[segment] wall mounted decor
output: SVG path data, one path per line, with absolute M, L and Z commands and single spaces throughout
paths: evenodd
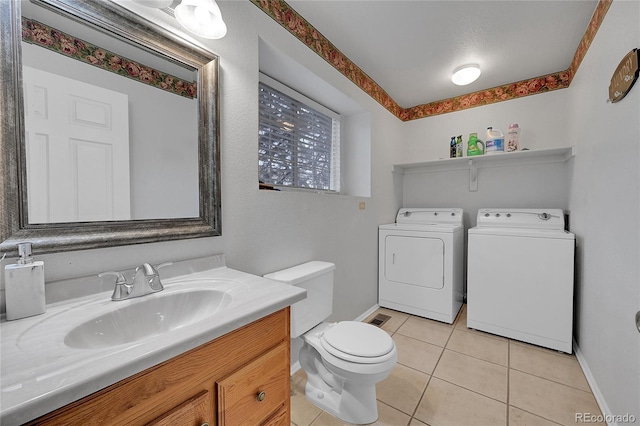
M 640 51 L 636 48 L 634 48 L 622 59 L 612 76 L 609 88 L 609 101 L 614 104 L 624 98 L 631 89 L 638 78 L 640 71 L 639 67 L 640 57 Z

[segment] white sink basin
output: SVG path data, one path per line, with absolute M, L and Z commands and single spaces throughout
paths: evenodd
M 187 291 L 167 293 L 157 293 L 134 299 L 128 302 L 112 302 L 113 303 L 123 303 L 123 306 L 101 315 L 90 319 L 80 324 L 67 333 L 64 339 L 66 345 L 73 348 L 88 349 L 109 347 L 137 341 L 199 322 L 215 314 L 231 303 L 233 297 L 226 292 L 212 289 L 193 289 Z

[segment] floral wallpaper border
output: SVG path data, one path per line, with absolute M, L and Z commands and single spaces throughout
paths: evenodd
M 197 96 L 197 82 L 189 82 L 169 74 L 161 72 L 155 69 L 114 53 L 34 20 L 22 17 L 22 41 L 43 47 L 66 56 L 151 86 L 185 97 L 193 99 Z
M 471 108 L 514 99 L 569 87 L 570 83 L 596 34 L 613 0 L 599 0 L 588 27 L 576 51 L 570 67 L 566 70 L 528 79 L 451 98 L 407 108 L 402 108 L 372 79 L 308 22 L 283 0 L 250 0 L 257 6 L 360 88 L 394 115 L 403 121 L 407 121 Z

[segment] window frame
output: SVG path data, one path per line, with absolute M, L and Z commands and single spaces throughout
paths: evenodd
M 260 71 L 259 76 L 259 83 L 263 84 L 274 90 L 278 91 L 309 108 L 332 119 L 332 134 L 331 149 L 330 174 L 329 178 L 330 182 L 330 189 L 321 188 L 303 187 L 291 185 L 276 184 L 269 182 L 264 182 L 264 184 L 282 190 L 290 190 L 319 192 L 335 194 L 340 194 L 341 182 L 341 124 L 341 115 L 297 91 L 283 84 Z M 258 132 L 261 128 L 261 119 L 259 114 L 259 124 Z M 260 93 L 260 84 L 257 91 Z M 260 102 L 258 106 L 260 112 Z

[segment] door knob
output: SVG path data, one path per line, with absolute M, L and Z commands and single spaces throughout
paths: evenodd
M 635 316 L 635 320 L 636 326 L 639 332 L 640 332 L 640 311 L 638 311 Z

